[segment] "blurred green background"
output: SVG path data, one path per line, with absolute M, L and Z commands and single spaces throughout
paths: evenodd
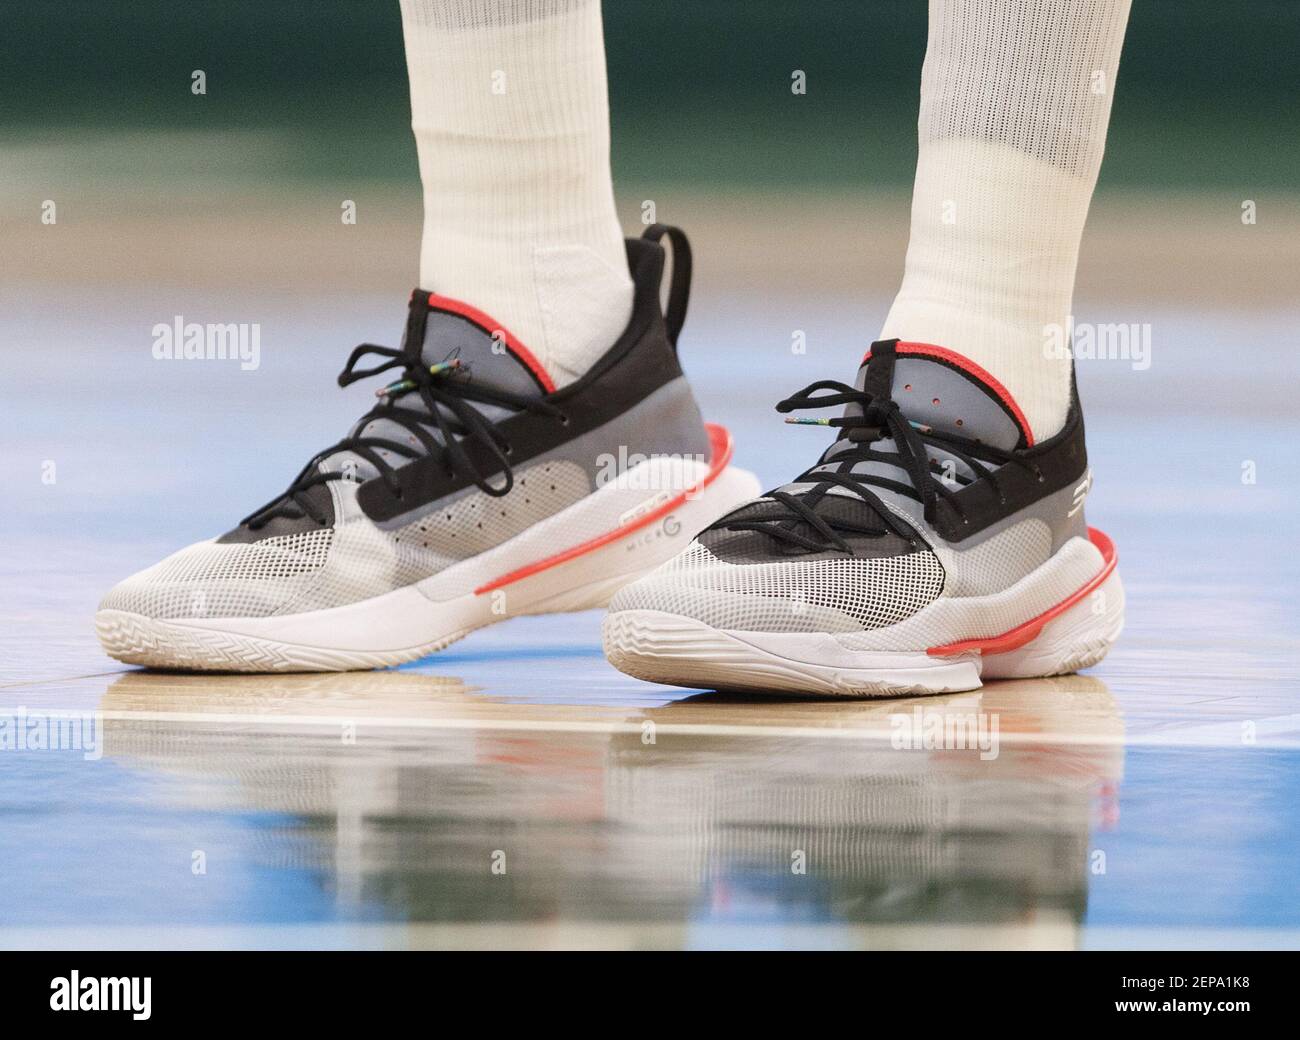
M 92 130 L 268 131 L 279 144 L 239 173 L 252 179 L 412 181 L 416 171 L 397 1 L 218 0 L 6 0 L 0 13 L 0 122 L 11 145 Z M 614 0 L 605 4 L 616 177 L 641 182 L 793 188 L 909 186 L 915 157 L 915 119 L 927 14 L 924 0 L 777 2 Z M 1135 0 L 1126 44 L 1101 187 L 1149 190 L 1251 185 L 1261 189 L 1291 188 L 1300 164 L 1300 2 L 1288 0 Z M 208 74 L 208 94 L 198 99 L 189 92 L 190 72 L 198 67 Z M 790 93 L 793 69 L 807 72 L 807 95 Z
M 421 199 L 398 0 L 6 0 L 0 4 L 0 225 L 9 248 L 0 253 L 0 281 L 11 286 L 168 285 L 193 291 L 404 292 L 418 277 Z M 655 200 L 658 218 L 690 228 L 702 290 L 842 294 L 854 300 L 886 300 L 896 290 L 906 249 L 920 79 L 928 17 L 926 0 L 750 0 L 604 0 L 616 200 L 626 230 L 641 224 L 643 200 Z M 1146 306 L 1157 298 L 1228 307 L 1291 307 L 1300 259 L 1300 0 L 1134 0 L 1105 159 L 1079 263 L 1079 298 Z M 343 199 L 355 200 L 361 217 L 354 228 L 339 223 Z M 41 222 L 46 199 L 60 206 L 57 229 Z M 207 94 L 190 93 L 194 69 L 206 72 Z M 807 94 L 789 90 L 795 69 L 806 72 Z M 1241 221 L 1246 204 L 1259 210 L 1256 224 Z

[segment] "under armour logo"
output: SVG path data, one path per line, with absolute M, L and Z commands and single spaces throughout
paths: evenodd
M 1068 518 L 1078 514 L 1083 507 L 1086 496 L 1090 490 L 1092 485 L 1092 477 L 1091 468 L 1085 473 L 1083 481 L 1074 489 L 1072 507 L 1067 514 Z

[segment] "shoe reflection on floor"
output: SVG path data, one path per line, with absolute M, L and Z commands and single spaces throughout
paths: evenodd
M 484 696 L 455 678 L 408 671 L 260 677 L 136 674 L 118 678 L 104 698 L 106 756 L 162 779 L 163 802 L 236 820 L 251 833 L 229 851 L 262 873 L 294 872 L 330 895 L 328 920 L 522 927 L 512 943 L 529 944 L 527 926 L 617 926 L 617 945 L 752 945 L 759 926 L 766 945 L 1074 945 L 1087 902 L 1089 872 L 1101 867 L 1091 834 L 1112 824 L 1123 765 L 1123 723 L 1106 684 L 1089 676 L 993 683 L 972 694 L 885 701 L 780 701 L 701 694 L 642 711 L 506 703 Z M 918 724 L 929 734 L 995 734 L 992 746 L 945 749 L 898 736 Z M 162 875 L 127 879 L 142 914 L 169 895 Z

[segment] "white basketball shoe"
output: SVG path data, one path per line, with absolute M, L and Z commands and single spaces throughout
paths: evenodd
M 695 532 L 760 490 L 753 475 L 729 466 L 731 447 L 726 431 L 704 425 L 675 353 L 685 314 L 691 273 L 689 245 L 681 231 L 656 225 L 626 247 L 637 294 L 628 328 L 598 363 L 577 382 L 558 388 L 532 354 L 495 320 L 464 303 L 419 290 L 412 295 L 401 348 L 361 345 L 338 378 L 341 385 L 385 372 L 397 377 L 345 438 L 315 456 L 284 493 L 220 537 L 191 546 L 116 585 L 103 600 L 95 620 L 107 653 L 127 663 L 178 669 L 234 671 L 344 670 L 401 664 L 441 648 L 479 627 L 517 615 L 603 607 L 617 588 L 677 553 Z M 673 244 L 673 275 L 666 314 L 659 305 L 665 234 Z M 367 357 L 379 359 L 370 369 L 356 368 Z
M 815 383 L 778 405 L 779 411 L 847 405 L 842 418 L 792 420 L 836 427 L 838 438 L 814 466 L 794 481 L 717 520 L 679 556 L 616 594 L 604 625 L 605 654 L 616 667 L 638 678 L 688 687 L 860 696 L 959 691 L 980 687 L 982 677 L 1036 677 L 1070 672 L 1100 662 L 1123 628 L 1124 598 L 1111 539 L 1084 523 L 1083 501 L 1091 485 L 1077 392 L 1063 430 L 1037 445 L 1015 401 L 993 377 L 966 358 L 937 346 L 889 340 L 872 344 L 854 387 L 831 381 Z

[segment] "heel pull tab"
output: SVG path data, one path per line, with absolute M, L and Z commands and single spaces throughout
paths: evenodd
M 409 303 L 408 314 L 401 345 L 412 356 L 418 358 L 423 350 L 426 326 L 430 305 L 431 293 L 417 288 L 412 292 Z
M 692 260 L 689 242 L 685 234 L 680 228 L 659 223 L 647 226 L 641 238 L 658 243 L 665 235 L 672 244 L 672 270 L 665 318 L 668 340 L 675 350 L 680 332 L 684 324 L 688 305 L 692 272 Z
M 867 366 L 863 390 L 874 400 L 888 400 L 892 395 L 894 368 L 899 340 L 895 338 L 873 342 L 868 352 L 870 360 Z

